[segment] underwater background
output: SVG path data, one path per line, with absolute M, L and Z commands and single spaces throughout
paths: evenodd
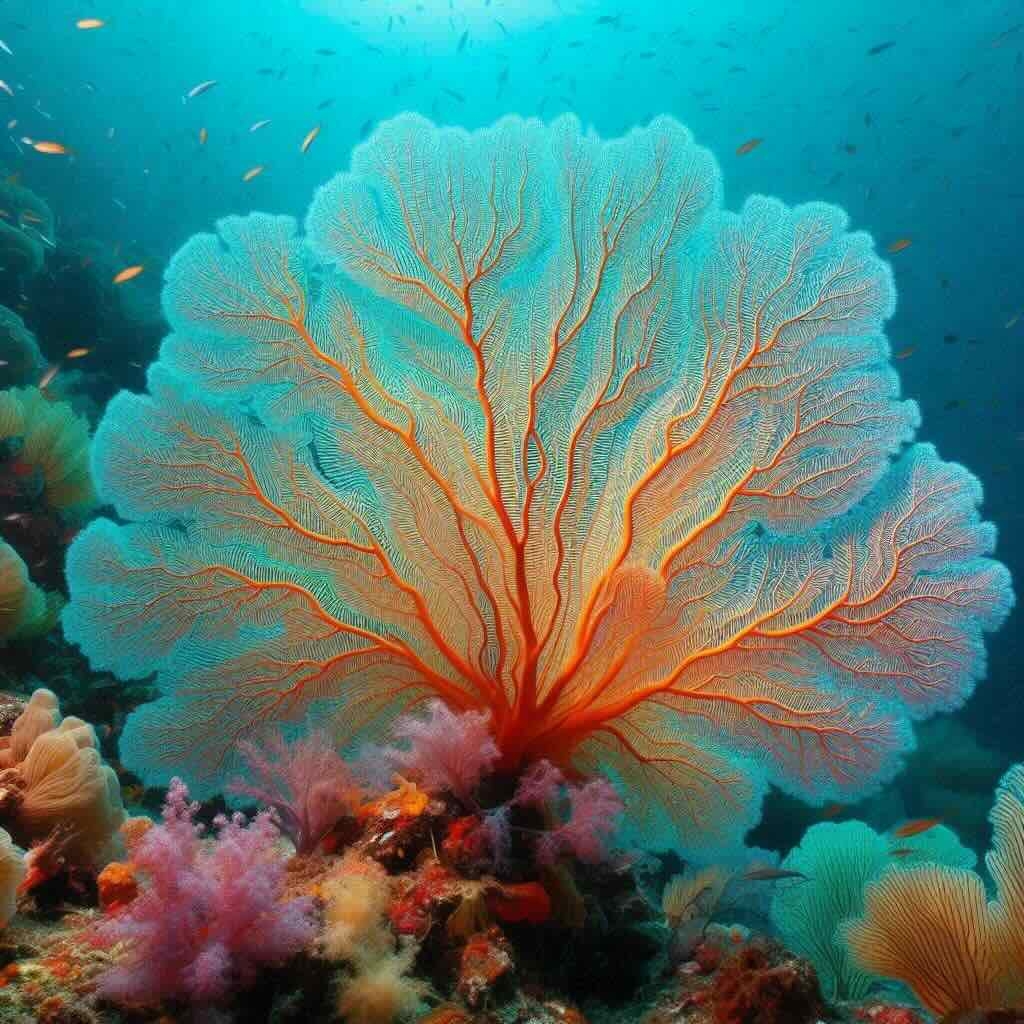
M 93 429 L 118 390 L 140 391 L 168 328 L 159 304 L 163 272 L 184 242 L 226 216 L 260 211 L 303 219 L 315 190 L 349 166 L 353 149 L 388 119 L 407 111 L 472 132 L 510 113 L 549 121 L 569 112 L 604 139 L 615 139 L 663 114 L 678 119 L 719 162 L 726 210 L 738 210 L 749 195 L 771 195 L 790 205 L 823 200 L 848 212 L 851 230 L 867 231 L 893 270 L 896 311 L 884 328 L 903 395 L 921 406 L 917 437 L 978 477 L 985 492 L 980 514 L 999 531 L 994 555 L 1018 581 L 1024 577 L 1024 378 L 1024 288 L 1020 244 L 1024 205 L 1024 7 L 1011 0 L 902 0 L 679 3 L 546 0 L 0 0 L 0 170 L 10 192 L 0 213 L 37 248 L 38 269 L 0 252 L 0 303 L 17 313 L 39 342 L 39 386 L 69 399 Z M 1009 766 L 1024 759 L 1024 715 L 1018 683 L 1022 650 L 1017 609 L 984 641 L 988 665 L 965 707 L 926 726 L 908 770 L 856 814 L 880 830 L 906 817 L 952 824 L 978 854 L 989 848 L 991 793 Z M 82 523 L 48 523 L 30 538 L 19 481 L 1 480 L 0 503 L 18 493 L 0 525 L 0 539 L 25 552 L 33 580 L 51 590 L 63 590 L 63 548 Z M 113 760 L 125 713 L 140 702 L 139 686 L 107 678 L 85 698 L 72 666 L 64 694 L 52 675 L 41 682 L 90 710 L 104 756 Z M 750 845 L 784 854 L 815 824 L 853 812 L 812 806 L 772 791 Z M 50 637 L 0 646 L 0 686 L 26 695 L 40 679 L 44 647 L 60 634 L 58 623 Z M 53 215 L 17 213 L 19 189 L 31 190 Z M 0 389 L 10 362 L 0 350 Z

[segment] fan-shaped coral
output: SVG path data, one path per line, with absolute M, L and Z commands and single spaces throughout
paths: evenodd
M 72 598 L 64 627 L 98 665 L 130 678 L 156 671 L 166 696 L 132 716 L 124 737 L 124 759 L 152 781 L 189 765 L 192 778 L 215 785 L 236 738 L 268 720 L 319 715 L 346 737 L 364 736 L 408 706 L 439 697 L 454 711 L 487 711 L 503 771 L 545 758 L 566 769 L 610 771 L 630 788 L 630 810 L 647 821 L 690 822 L 692 839 L 733 836 L 751 823 L 768 779 L 819 800 L 858 793 L 895 770 L 915 719 L 961 704 L 984 668 L 981 633 L 1000 624 L 1011 601 L 1006 570 L 988 559 L 995 532 L 978 518 L 979 483 L 920 444 L 890 462 L 917 427 L 917 406 L 900 399 L 882 328 L 895 302 L 890 271 L 837 208 L 752 197 L 738 214 L 722 211 L 718 168 L 681 125 L 665 117 L 614 142 L 583 133 L 572 117 L 548 125 L 510 117 L 483 131 L 445 130 L 407 114 L 381 126 L 312 202 L 303 239 L 290 217 L 231 217 L 186 244 L 169 266 L 163 300 L 172 331 L 148 377 L 149 395 L 118 395 L 98 429 L 95 465 L 101 492 L 127 524 L 97 521 L 68 554 Z
M 35 636 L 48 632 L 58 620 L 63 601 L 59 594 L 42 590 L 29 579 L 27 567 L 21 557 L 10 545 L 0 540 L 0 641 Z
M 989 902 L 983 880 L 972 871 L 928 864 L 907 869 L 892 867 L 867 888 L 863 916 L 846 924 L 843 935 L 855 957 L 868 970 L 904 981 L 936 1016 L 977 1009 L 993 1009 L 1024 999 L 1024 800 L 1024 765 L 1015 765 L 999 785 L 992 814 L 993 846 L 985 861 L 996 884 L 996 900 Z
M 0 931 L 6 926 L 15 913 L 18 887 L 25 873 L 23 854 L 21 850 L 14 845 L 8 832 L 0 827 Z
M 43 491 L 42 500 L 49 506 L 71 516 L 83 513 L 94 505 L 95 499 L 89 468 L 89 425 L 86 419 L 76 414 L 68 403 L 51 400 L 36 387 L 0 391 L 0 442 L 17 440 L 19 446 L 16 457 L 23 473 L 33 471 L 39 474 Z
M 118 830 L 125 817 L 118 778 L 111 767 L 102 763 L 92 727 L 77 717 L 61 718 L 55 695 L 47 689 L 35 690 L 26 708 L 15 722 L 10 738 L 0 748 L 0 820 L 24 845 L 43 841 L 57 829 L 63 833 L 61 847 L 65 855 L 76 864 L 87 867 L 102 866 L 112 857 Z
M 45 363 L 34 334 L 27 328 L 18 314 L 4 306 L 0 306 L 0 388 L 4 388 L 28 383 L 38 378 L 44 369 Z

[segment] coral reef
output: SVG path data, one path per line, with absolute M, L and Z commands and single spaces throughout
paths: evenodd
M 148 394 L 116 396 L 96 433 L 98 488 L 120 519 L 95 521 L 72 544 L 65 629 L 99 667 L 133 679 L 155 672 L 163 697 L 133 714 L 122 739 L 125 763 L 152 784 L 184 769 L 208 793 L 232 770 L 234 741 L 270 721 L 309 717 L 344 741 L 377 741 L 397 714 L 438 698 L 454 713 L 486 714 L 503 774 L 547 758 L 570 777 L 603 772 L 622 784 L 634 823 L 710 847 L 737 839 L 753 822 L 768 782 L 817 801 L 854 798 L 893 775 L 910 743 L 910 723 L 963 703 L 983 669 L 982 633 L 1000 625 L 1012 600 L 1005 568 L 988 559 L 995 532 L 978 517 L 979 483 L 912 439 L 919 418 L 915 403 L 901 400 L 882 329 L 895 301 L 890 271 L 838 208 L 752 197 L 737 214 L 724 212 L 715 161 L 668 117 L 615 141 L 602 141 L 567 116 L 548 125 L 511 117 L 473 134 L 405 115 L 382 124 L 313 200 L 303 237 L 290 217 L 231 217 L 185 244 L 168 268 L 163 303 L 172 331 L 148 377 Z

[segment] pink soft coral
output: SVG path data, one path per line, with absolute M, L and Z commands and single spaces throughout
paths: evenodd
M 262 748 L 249 741 L 238 743 L 253 780 L 235 779 L 228 786 L 230 792 L 251 798 L 272 809 L 282 832 L 290 838 L 300 854 L 310 853 L 337 822 L 353 809 L 358 797 L 358 788 L 348 767 L 323 731 L 314 731 L 306 737 L 290 744 L 278 732 L 267 736 Z
M 95 943 L 106 948 L 123 942 L 126 952 L 118 963 L 99 978 L 98 992 L 104 997 L 122 1003 L 154 1004 L 170 998 L 200 1003 L 215 1002 L 252 981 L 260 967 L 279 964 L 304 947 L 315 936 L 314 902 L 308 898 L 280 901 L 285 865 L 274 848 L 278 833 L 268 812 L 262 812 L 249 822 L 241 815 L 216 819 L 217 841 L 203 842 L 203 827 L 192 822 L 199 805 L 189 802 L 188 790 L 180 778 L 171 781 L 163 812 L 164 825 L 151 828 L 137 845 L 133 863 L 148 879 L 148 883 L 126 909 L 98 924 L 92 933 Z
M 569 785 L 568 792 L 570 811 L 568 820 L 556 828 L 541 835 L 538 841 L 536 851 L 537 860 L 543 864 L 551 864 L 561 856 L 569 855 L 585 863 L 597 863 L 607 858 L 609 840 L 617 827 L 619 818 L 625 806 L 614 788 L 607 780 L 598 778 L 579 785 Z
M 408 742 L 404 749 L 390 749 L 385 752 L 387 758 L 396 769 L 410 776 L 427 791 L 448 792 L 463 800 L 470 798 L 484 775 L 493 768 L 499 757 L 499 752 L 490 730 L 490 717 L 487 713 L 470 711 L 456 714 L 439 700 L 428 703 L 426 718 L 408 716 L 398 720 L 393 735 Z

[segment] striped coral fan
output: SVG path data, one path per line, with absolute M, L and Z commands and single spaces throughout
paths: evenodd
M 313 201 L 303 235 L 290 217 L 232 217 L 184 245 L 168 269 L 163 301 L 172 329 L 142 395 L 118 395 L 98 429 L 94 464 L 101 493 L 125 522 L 97 521 L 72 546 L 66 630 L 98 665 L 130 678 L 156 671 L 165 696 L 133 715 L 123 740 L 126 761 L 152 781 L 183 770 L 207 788 L 222 779 L 234 740 L 274 720 L 313 717 L 347 739 L 374 737 L 401 711 L 440 697 L 454 712 L 487 711 L 503 771 L 545 759 L 568 771 L 604 770 L 630 789 L 629 811 L 648 826 L 685 824 L 710 843 L 739 833 L 753 821 L 768 780 L 815 799 L 849 798 L 892 774 L 910 741 L 910 721 L 961 704 L 983 671 L 982 631 L 999 625 L 1011 601 L 1006 570 L 988 558 L 995 531 L 978 519 L 979 483 L 924 444 L 901 452 L 919 423 L 915 403 L 901 400 L 882 328 L 895 303 L 890 271 L 838 208 L 752 197 L 738 214 L 722 210 L 719 169 L 681 125 L 663 117 L 615 142 L 584 133 L 572 117 L 548 124 L 511 118 L 471 134 L 406 114 L 382 125 Z

